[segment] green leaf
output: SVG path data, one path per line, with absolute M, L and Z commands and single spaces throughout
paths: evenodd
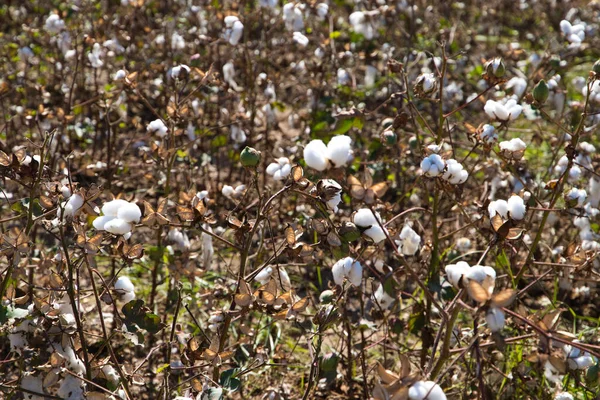
M 220 377 L 220 384 L 225 388 L 230 391 L 235 391 L 239 389 L 241 385 L 241 381 L 235 377 L 239 371 L 238 367 L 233 369 L 230 369 L 223 372 Z
M 354 122 L 354 118 L 349 118 L 347 119 L 343 119 L 338 121 L 336 125 L 336 129 L 332 132 L 332 135 L 339 135 L 344 134 L 350 130 L 353 126 Z

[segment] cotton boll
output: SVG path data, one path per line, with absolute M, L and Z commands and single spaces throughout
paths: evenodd
M 349 85 L 351 82 L 351 77 L 347 70 L 343 69 L 344 68 L 339 68 L 337 71 L 337 81 L 339 85 L 344 85 L 342 86 Z
M 600 179 L 595 177 L 591 177 L 589 181 L 589 187 L 588 185 L 589 195 L 589 203 L 590 203 L 592 207 L 597 208 L 599 208 L 598 207 L 600 203 Z
M 69 199 L 64 206 L 62 217 L 74 217 L 78 211 L 84 204 L 84 198 L 79 194 L 73 194 Z
M 340 167 L 345 166 L 349 158 L 352 154 L 351 145 L 352 140 L 349 136 L 343 135 L 339 135 L 331 138 L 330 142 L 328 143 L 327 148 L 326 156 L 336 167 Z
M 132 222 L 139 223 L 141 216 L 141 210 L 137 204 L 128 202 L 128 203 L 119 208 L 117 213 L 117 217 L 127 222 L 134 223 Z
M 523 200 L 520 196 L 514 195 L 509 198 L 507 203 L 508 207 L 508 211 L 512 219 L 518 220 L 522 220 L 524 217 L 526 212 L 526 208 L 525 204 Z
M 21 380 L 20 385 L 23 389 L 42 394 L 46 393 L 44 390 L 43 379 L 39 376 L 35 376 L 28 373 L 23 375 Z M 42 400 L 46 397 L 32 394 L 31 393 L 23 392 L 24 400 Z
M 571 201 L 576 202 L 577 206 L 582 207 L 587 197 L 587 193 L 584 189 L 572 188 L 565 196 L 568 201 Z
M 103 373 L 107 380 L 115 385 L 119 383 L 120 379 L 120 377 L 115 369 L 115 368 L 108 364 L 105 364 L 101 369 Z
M 495 270 L 491 267 L 487 266 L 475 265 L 468 270 L 464 276 L 468 280 L 473 280 L 479 283 L 479 284 L 483 284 L 485 280 L 489 280 L 493 284 L 488 287 L 488 294 L 492 295 L 494 288 L 494 283 L 496 278 L 496 274 Z
M 118 211 L 120 208 L 130 203 L 125 200 L 121 199 L 115 199 L 104 204 L 101 210 L 105 217 L 106 216 L 117 217 Z
M 274 180 L 279 181 L 284 179 L 290 174 L 291 170 L 291 165 L 288 158 L 284 157 L 280 157 L 282 158 L 277 159 L 275 163 L 270 163 L 266 169 L 266 174 L 273 176 Z
M 363 228 L 367 228 L 378 224 L 377 220 L 380 219 L 379 213 L 375 214 L 369 209 L 365 208 L 357 210 L 353 217 L 353 221 L 356 226 Z
M 460 283 L 462 278 L 469 272 L 471 267 L 464 261 L 461 261 L 456 264 L 451 264 L 446 266 L 445 270 L 448 280 L 453 287 L 460 289 Z
M 175 244 L 177 248 L 183 251 L 187 251 L 190 249 L 191 245 L 190 241 L 186 233 L 178 229 L 171 229 L 167 235 L 167 239 Z
M 321 21 L 324 21 L 328 13 L 329 7 L 327 3 L 318 3 L 316 7 L 317 18 Z
M 452 184 L 456 185 L 464 183 L 468 177 L 468 173 L 459 162 L 453 159 L 446 160 L 446 170 L 442 176 L 442 178 Z
M 107 232 L 117 235 L 123 235 L 130 232 L 132 230 L 132 226 L 130 223 L 119 218 L 115 218 L 105 223 L 104 228 Z
M 488 207 L 488 211 L 490 219 L 492 219 L 496 214 L 500 215 L 505 220 L 508 216 L 508 205 L 507 201 L 503 200 L 497 200 L 489 203 Z
M 437 154 L 432 154 L 427 157 L 423 159 L 420 165 L 424 175 L 431 177 L 435 177 L 441 174 L 445 167 L 445 162 L 442 157 Z
M 360 286 L 362 279 L 362 265 L 357 261 L 350 257 L 346 257 L 336 262 L 332 268 L 332 273 L 334 278 L 334 282 L 341 287 L 346 277 L 353 286 Z
M 328 208 L 337 213 L 339 204 L 342 200 L 341 196 L 342 188 L 335 180 L 329 179 L 325 179 L 319 182 L 322 183 L 322 191 L 327 194 L 324 199 L 326 202 Z
M 77 377 L 69 374 L 65 374 L 62 380 L 59 388 L 56 394 L 61 398 L 67 400 L 79 400 L 85 398 L 84 393 L 83 382 Z
M 224 185 L 221 191 L 224 196 L 227 197 L 231 197 L 234 193 L 234 189 L 232 186 L 228 185 Z
M 306 36 L 299 32 L 293 32 L 293 41 L 302 47 L 306 47 L 309 43 L 309 39 Z
M 560 392 L 559 394 L 558 392 L 554 398 L 554 400 L 574 400 L 574 396 L 567 392 Z
M 504 122 L 515 120 L 522 112 L 522 106 L 516 103 L 516 99 L 510 99 L 504 104 L 500 103 L 493 100 L 488 100 L 484 106 L 484 110 L 489 117 Z
M 486 124 L 482 126 L 482 127 L 479 134 L 479 137 L 482 142 L 486 144 L 491 144 L 498 140 L 498 136 L 493 125 L 487 124 Z
M 486 321 L 488 326 L 492 332 L 497 332 L 503 329 L 505 322 L 505 316 L 504 312 L 500 309 L 496 307 L 491 307 L 488 311 L 486 315 Z
M 406 255 L 414 255 L 418 250 L 421 243 L 421 238 L 409 225 L 405 225 L 402 230 L 400 234 L 400 241 L 396 242 L 400 244 L 398 250 L 401 254 Z
M 134 292 L 135 288 L 133 284 L 129 278 L 123 276 L 118 278 L 114 285 L 115 290 L 121 294 L 124 293 Z
M 148 124 L 147 129 L 148 133 L 155 133 L 161 138 L 165 138 L 163 137 L 167 136 L 168 129 L 164 123 L 161 119 L 156 119 Z
M 102 216 L 95 218 L 93 221 L 93 225 L 96 230 L 105 230 L 104 225 L 108 222 L 116 218 L 117 217 L 107 216 Z
M 372 239 L 374 243 L 379 243 L 387 238 L 386 232 L 387 233 L 387 229 L 383 229 L 378 225 L 373 225 L 372 227 L 368 229 L 363 232 L 364 234 Z
M 184 76 L 190 73 L 190 67 L 184 64 L 182 64 L 177 66 L 176 66 L 171 69 L 171 77 L 174 78 L 179 78 L 179 76 L 184 70 Z
M 306 165 L 318 171 L 324 171 L 329 166 L 329 162 L 327 157 L 328 149 L 326 145 L 319 139 L 310 141 L 304 149 L 303 153 Z
M 202 246 L 202 259 L 203 263 L 202 266 L 205 270 L 209 270 L 211 266 L 214 253 L 213 240 L 212 236 L 205 232 L 203 232 L 201 236 Z M 205 224 L 204 229 L 212 233 L 212 228 Z
M 418 381 L 409 388 L 408 397 L 411 400 L 446 400 L 447 398 L 443 391 L 439 385 L 432 381 Z
M 373 295 L 373 297 L 376 303 L 384 310 L 388 309 L 393 303 L 395 299 L 385 292 L 384 288 L 382 284 L 380 284 Z
M 262 285 L 266 285 L 270 280 L 273 272 L 273 268 L 269 266 L 268 266 L 264 268 L 253 278 Z
M 126 71 L 121 69 L 116 72 L 113 79 L 116 81 L 124 80 L 125 79 L 127 75 Z
M 460 252 L 464 253 L 470 250 L 472 244 L 470 239 L 465 237 L 460 237 L 456 242 L 456 247 Z
M 508 89 L 512 89 L 513 93 L 519 98 L 523 95 L 527 87 L 527 80 L 523 78 L 519 77 L 513 77 L 506 83 L 505 88 Z
M 335 284 L 342 287 L 346 274 L 344 266 L 344 263 L 346 259 L 342 259 L 335 263 L 332 268 L 332 273 Z

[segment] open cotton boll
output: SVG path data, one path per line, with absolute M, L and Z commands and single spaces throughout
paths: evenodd
M 329 162 L 327 157 L 328 151 L 327 147 L 322 140 L 316 139 L 308 143 L 304 149 L 303 154 L 307 166 L 308 166 L 318 171 L 323 171 L 328 168 Z
M 388 229 L 383 229 L 378 225 L 374 225 L 362 233 L 372 239 L 374 243 L 379 243 L 387 238 L 387 234 L 389 234 L 387 230 Z
M 431 154 L 423 159 L 420 165 L 424 175 L 431 177 L 435 177 L 441 174 L 444 169 L 446 164 L 442 157 L 437 154 Z
M 190 241 L 186 233 L 178 229 L 175 228 L 170 230 L 167 236 L 168 240 L 175 244 L 176 247 L 183 251 L 187 251 L 190 249 L 191 245 Z
M 337 71 L 337 81 L 339 85 L 349 85 L 351 82 L 351 77 L 347 70 L 343 69 L 344 68 L 339 68 Z
M 500 215 L 505 220 L 508 216 L 508 205 L 507 201 L 503 200 L 494 200 L 496 201 L 491 201 L 488 206 L 488 211 L 490 219 L 492 219 L 496 214 Z
M 352 156 L 351 144 L 352 140 L 349 136 L 343 135 L 339 135 L 331 138 L 330 142 L 328 143 L 327 148 L 326 156 L 332 163 L 336 167 L 341 167 L 346 165 L 348 161 Z
M 284 179 L 290 174 L 291 170 L 291 165 L 289 159 L 286 157 L 281 157 L 276 160 L 276 162 L 269 164 L 266 169 L 266 174 L 273 176 L 274 180 L 279 181 Z
M 148 124 L 147 129 L 148 133 L 156 133 L 160 138 L 164 138 L 167 135 L 168 129 L 167 127 L 161 119 L 156 119 Z
M 362 265 L 357 261 L 350 257 L 346 257 L 336 262 L 332 268 L 332 272 L 334 281 L 337 285 L 342 286 L 345 278 L 354 286 L 360 286 L 362 279 Z
M 497 332 L 503 329 L 505 322 L 505 316 L 504 312 L 500 309 L 496 307 L 491 307 L 486 314 L 486 321 L 488 326 L 492 332 Z
M 494 288 L 494 284 L 496 277 L 496 272 L 492 267 L 479 265 L 472 266 L 465 274 L 464 278 L 468 280 L 472 280 L 482 284 L 488 279 L 493 283 L 488 288 L 488 294 L 492 295 Z
M 500 149 L 512 152 L 515 152 L 525 150 L 527 146 L 526 143 L 519 138 L 513 138 L 512 140 L 500 142 L 499 145 Z
M 66 203 L 63 203 L 63 209 L 61 215 L 57 215 L 59 218 L 64 217 L 64 218 L 69 217 L 74 217 L 78 211 L 84 204 L 84 198 L 79 194 L 73 194 Z
M 45 393 L 44 388 L 43 381 L 41 377 L 32 375 L 29 372 L 23 375 L 20 383 L 20 387 L 25 390 L 27 390 L 38 393 L 43 394 Z M 43 396 L 35 395 L 30 393 L 24 392 L 23 395 L 25 400 L 43 400 L 47 397 Z
M 574 396 L 567 392 L 560 392 L 555 395 L 554 400 L 574 400 Z
M 572 188 L 566 195 L 567 200 L 575 201 L 577 202 L 577 206 L 582 207 L 587 197 L 587 193 L 585 189 Z
M 128 222 L 119 218 L 114 218 L 104 224 L 104 230 L 110 233 L 117 235 L 123 235 L 129 233 L 132 229 L 132 225 Z
M 224 196 L 227 197 L 231 197 L 234 193 L 234 189 L 232 186 L 228 185 L 224 185 L 221 191 Z
M 418 250 L 421 242 L 421 238 L 409 225 L 405 225 L 402 230 L 399 236 L 400 240 L 396 242 L 398 245 L 398 250 L 401 254 L 406 255 L 414 255 Z
M 262 285 L 266 285 L 269 281 L 271 278 L 273 272 L 273 268 L 269 266 L 268 266 L 264 268 L 253 278 Z
M 526 207 L 523 199 L 520 196 L 514 195 L 509 198 L 507 203 L 508 207 L 508 212 L 511 218 L 515 220 L 521 220 L 524 218 L 526 211 Z
M 127 202 L 127 203 L 120 207 L 117 212 L 117 218 L 133 224 L 133 222 L 137 223 L 139 222 L 142 214 L 140 209 L 138 205 L 134 203 Z
M 328 208 L 334 212 L 334 213 L 338 211 L 338 206 L 342 200 L 341 196 L 342 188 L 335 180 L 331 179 L 325 179 L 319 182 L 322 182 L 322 187 L 323 191 L 327 194 L 324 199 Z
M 461 261 L 456 264 L 450 264 L 445 267 L 445 270 L 448 280 L 453 287 L 460 289 L 460 283 L 462 278 L 469 272 L 471 267 L 465 261 Z
M 384 310 L 389 308 L 393 303 L 395 299 L 385 292 L 384 288 L 382 284 L 380 284 L 376 290 L 373 295 L 373 297 L 376 303 Z
M 446 400 L 447 398 L 443 391 L 439 385 L 432 381 L 418 381 L 409 388 L 408 395 L 409 400 Z
M 85 398 L 84 393 L 84 384 L 82 380 L 75 376 L 69 374 L 65 374 L 62 379 L 58 390 L 56 394 L 61 398 L 65 400 L 80 400 Z
M 135 288 L 133 284 L 129 278 L 123 276 L 118 278 L 114 285 L 115 290 L 121 293 L 123 293 L 134 292 Z
M 309 39 L 306 36 L 299 32 L 293 32 L 293 41 L 302 47 L 306 47 L 309 43 Z
M 491 144 L 498 140 L 498 136 L 493 125 L 488 124 L 484 124 L 481 128 L 479 135 L 479 137 L 482 142 L 486 144 Z
M 515 120 L 522 112 L 522 106 L 516 103 L 516 100 L 510 98 L 505 104 L 492 100 L 488 100 L 484 106 L 484 110 L 489 117 L 504 122 Z
M 442 176 L 442 178 L 452 184 L 456 185 L 464 183 L 468 178 L 468 173 L 459 162 L 453 159 L 446 160 L 446 170 Z
M 120 377 L 115 369 L 115 368 L 108 364 L 105 364 L 101 369 L 103 373 L 107 380 L 115 385 L 119 383 L 120 379 Z
M 353 221 L 356 226 L 363 228 L 367 228 L 378 224 L 377 220 L 381 218 L 378 213 L 374 214 L 370 209 L 366 208 L 362 208 L 355 213 L 353 217 Z
M 125 200 L 121 199 L 117 199 L 107 202 L 103 205 L 101 210 L 104 216 L 106 216 L 117 217 L 119 209 L 129 204 L 130 203 Z
M 179 64 L 181 65 L 176 66 L 171 69 L 171 77 L 174 78 L 178 78 L 182 71 L 185 71 L 186 74 L 190 72 L 190 67 L 184 64 Z

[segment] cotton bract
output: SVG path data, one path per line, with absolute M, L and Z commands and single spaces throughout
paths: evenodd
M 489 117 L 504 122 L 515 120 L 522 112 L 522 107 L 517 103 L 515 99 L 509 99 L 505 104 L 492 100 L 488 100 L 484 106 L 484 110 Z
M 276 162 L 269 164 L 266 169 L 266 174 L 273 176 L 273 180 L 279 181 L 284 179 L 290 174 L 291 170 L 291 165 L 289 159 L 286 157 L 281 157 L 276 160 Z
M 362 265 L 357 261 L 350 257 L 346 257 L 336 262 L 332 268 L 332 272 L 334 281 L 337 285 L 342 286 L 345 279 L 347 279 L 352 285 L 357 287 L 360 286 L 362 279 Z
M 408 397 L 411 400 L 446 400 L 447 398 L 445 394 L 439 385 L 432 381 L 418 381 L 409 388 Z

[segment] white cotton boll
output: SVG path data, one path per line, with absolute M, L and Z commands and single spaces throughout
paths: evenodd
M 524 93 L 527 87 L 527 80 L 523 78 L 519 77 L 513 77 L 506 83 L 505 88 L 508 89 L 512 89 L 512 90 L 514 94 L 515 95 L 520 98 Z
M 386 293 L 382 284 L 380 284 L 374 293 L 373 297 L 376 303 L 384 310 L 388 309 L 393 303 L 395 298 L 391 297 L 388 293 Z
M 342 187 L 335 180 L 329 179 L 322 180 L 323 184 L 323 189 L 328 193 L 333 193 L 335 190 L 335 194 L 326 200 L 326 203 L 329 209 L 335 212 L 334 213 L 338 211 L 338 205 L 342 200 L 341 195 Z
M 400 245 L 398 250 L 401 254 L 408 255 L 414 255 L 418 250 L 421 243 L 421 238 L 409 225 L 405 225 L 402 230 L 400 234 Z
M 243 32 L 244 26 L 241 21 L 237 20 L 239 21 L 235 21 L 231 29 L 231 32 L 229 38 L 229 43 L 234 46 L 238 44 L 242 36 Z
M 509 198 L 507 203 L 508 207 L 508 211 L 512 219 L 519 220 L 523 219 L 525 215 L 526 211 L 526 206 L 523 200 L 520 196 L 514 195 Z
M 276 7 L 278 4 L 278 0 L 260 0 L 259 3 L 261 7 L 266 8 L 276 8 Z
M 488 206 L 488 211 L 490 219 L 492 219 L 496 214 L 500 215 L 505 220 L 508 216 L 508 205 L 507 201 L 503 200 L 497 200 L 495 201 L 491 201 Z
M 105 203 L 101 209 L 104 216 L 117 217 L 118 211 L 120 208 L 130 203 L 125 200 L 121 199 L 116 199 Z
M 445 162 L 442 157 L 437 154 L 431 154 L 423 159 L 420 165 L 424 175 L 431 177 L 435 177 L 441 174 L 445 167 Z
M 171 229 L 168 234 L 167 237 L 168 240 L 176 245 L 176 247 L 183 251 L 186 251 L 190 249 L 191 245 L 190 241 L 186 233 L 178 229 Z
M 323 171 L 328 168 L 329 164 L 328 157 L 327 159 L 328 150 L 327 146 L 323 142 L 322 140 L 316 139 L 308 143 L 304 149 L 303 154 L 307 166 L 308 166 L 318 171 Z
M 246 185 L 237 185 L 234 192 L 234 197 L 238 197 L 243 195 L 243 194 L 246 189 Z
M 582 207 L 587 197 L 587 192 L 583 189 L 573 188 L 566 194 L 566 198 L 569 200 L 577 201 L 577 206 Z
M 505 322 L 505 316 L 504 312 L 500 309 L 496 307 L 491 307 L 488 311 L 486 315 L 486 321 L 488 326 L 492 332 L 497 332 L 503 329 Z
M 177 32 L 173 32 L 172 36 L 171 37 L 171 45 L 172 49 L 177 50 L 181 50 L 185 48 L 185 41 L 183 37 Z
M 127 75 L 125 70 L 123 70 L 121 69 L 116 72 L 113 79 L 116 81 L 119 81 L 125 79 Z
M 489 117 L 504 122 L 511 120 L 515 120 L 522 112 L 522 108 L 514 99 L 510 99 L 504 104 L 500 103 L 493 100 L 488 100 L 484 106 L 484 110 Z
M 514 138 L 508 141 L 506 141 L 500 142 L 499 145 L 500 149 L 512 152 L 515 152 L 525 150 L 527 146 L 520 138 Z
M 309 39 L 306 36 L 299 32 L 293 32 L 293 41 L 302 47 L 306 47 L 309 43 Z
M 123 276 L 118 278 L 114 285 L 115 290 L 121 294 L 130 293 L 135 291 L 135 287 L 131 281 L 128 277 Z
M 258 282 L 262 285 L 266 285 L 270 280 L 273 273 L 273 268 L 269 266 L 268 266 L 264 268 L 255 276 L 254 280 Z
M 211 266 L 214 253 L 213 240 L 212 236 L 205 232 L 203 232 L 201 236 L 202 246 L 202 259 L 203 263 L 202 266 L 205 270 L 209 270 Z M 209 225 L 205 225 L 205 230 L 212 233 L 212 229 Z
M 496 276 L 496 272 L 492 267 L 479 265 L 475 265 L 468 270 L 464 276 L 468 280 L 474 280 L 482 285 L 487 278 L 491 279 L 491 283 L 495 282 Z M 494 285 L 492 284 L 488 289 L 488 294 L 493 294 Z
M 105 364 L 101 369 L 107 380 L 114 384 L 118 384 L 120 380 L 120 377 L 115 369 L 115 368 L 108 364 Z
M 483 142 L 487 144 L 491 144 L 498 140 L 498 136 L 493 125 L 487 124 L 485 124 L 481 129 L 481 131 L 479 135 L 480 140 Z
M 72 194 L 70 189 L 68 185 L 63 185 L 60 190 L 62 195 L 65 199 L 68 199 Z
M 124 220 L 125 222 L 134 223 L 132 222 L 138 223 L 140 220 L 142 214 L 140 209 L 138 205 L 134 203 L 126 202 L 128 203 L 119 208 L 117 214 L 117 218 Z
M 119 218 L 115 218 L 105 223 L 104 228 L 107 232 L 117 235 L 123 235 L 130 232 L 132 230 L 132 226 L 130 223 Z
M 583 354 L 585 355 L 576 358 L 575 361 L 577 368 L 578 369 L 583 370 L 588 368 L 596 364 L 595 360 L 592 356 L 587 353 Z
M 234 189 L 232 186 L 228 185 L 224 185 L 221 191 L 222 194 L 226 197 L 231 197 L 234 193 Z
M 347 70 L 343 69 L 344 68 L 339 68 L 337 71 L 337 83 L 340 85 L 349 85 L 351 82 L 351 77 Z
M 58 14 L 51 13 L 47 18 L 45 22 L 44 28 L 50 33 L 57 33 L 64 29 L 65 25 L 64 21 L 60 18 Z
M 105 227 L 106 223 L 116 218 L 117 217 L 109 216 L 99 216 L 93 220 L 93 227 L 97 230 L 105 230 L 104 225 Z
M 574 396 L 567 392 L 560 392 L 555 395 L 554 400 L 574 400 Z
M 336 262 L 332 268 L 332 273 L 334 278 L 334 282 L 341 287 L 346 277 L 353 286 L 360 286 L 362 279 L 362 265 L 357 261 L 350 257 L 346 257 Z
M 589 181 L 589 187 L 588 185 L 589 195 L 589 203 L 590 203 L 592 207 L 597 208 L 599 208 L 598 207 L 600 203 L 600 179 L 595 177 L 591 177 Z
M 462 278 L 469 272 L 471 267 L 465 261 L 461 261 L 456 264 L 451 264 L 446 266 L 445 270 L 448 280 L 453 287 L 460 289 L 460 283 Z
M 167 135 L 168 129 L 167 127 L 161 119 L 156 119 L 148 124 L 147 129 L 148 133 L 156 133 L 160 138 L 164 138 Z
M 239 144 L 245 143 L 247 139 L 247 136 L 245 132 L 239 125 L 235 124 L 233 124 L 230 129 L 231 129 L 230 137 L 234 143 Z
M 101 61 L 102 51 L 99 43 L 95 43 L 93 46 L 92 50 L 88 55 L 88 59 L 90 63 L 93 68 L 101 68 L 104 64 L 102 60 Z
M 321 21 L 325 20 L 329 10 L 329 7 L 327 3 L 318 3 L 316 7 L 316 11 L 318 19 Z
M 356 226 L 363 228 L 367 228 L 378 224 L 377 220 L 381 218 L 378 213 L 374 214 L 370 209 L 364 208 L 358 210 L 353 217 L 353 221 Z
M 331 138 L 330 142 L 328 143 L 327 148 L 326 156 L 332 163 L 336 167 L 340 167 L 345 166 L 348 160 L 352 155 L 351 144 L 352 140 L 349 136 L 343 135 L 339 135 Z
M 460 237 L 456 242 L 456 247 L 460 252 L 464 253 L 470 250 L 472 244 L 470 239 L 465 237 Z
M 69 199 L 64 206 L 63 216 L 66 217 L 73 217 L 82 206 L 83 206 L 84 202 L 84 198 L 79 194 L 73 194 Z
M 411 400 L 446 400 L 447 398 L 443 391 L 439 385 L 432 381 L 418 381 L 409 388 L 408 397 Z
M 79 400 L 85 398 L 83 385 L 84 385 L 83 381 L 77 377 L 69 374 L 65 374 L 61 381 L 59 388 L 56 394 L 61 398 L 65 400 Z
M 387 233 L 388 233 L 387 229 L 383 229 L 378 225 L 373 225 L 372 227 L 368 229 L 363 232 L 364 234 L 372 239 L 374 243 L 379 243 L 387 238 L 386 232 Z
M 442 178 L 452 184 L 456 185 L 464 183 L 468 177 L 468 173 L 459 162 L 453 159 L 446 160 L 446 170 L 443 175 Z
M 378 70 L 375 66 L 369 65 L 366 67 L 365 74 L 365 86 L 369 88 L 375 86 L 378 74 Z
M 190 67 L 184 64 L 182 64 L 177 66 L 176 66 L 171 69 L 171 77 L 174 78 L 178 78 L 182 71 L 185 71 L 185 73 L 189 73 L 190 71 Z

